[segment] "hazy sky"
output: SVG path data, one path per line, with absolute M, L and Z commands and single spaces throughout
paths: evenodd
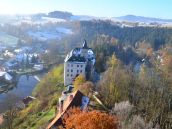
M 130 14 L 144 16 L 152 17 L 165 18 L 171 18 L 172 20 L 172 0 L 0 0 L 0 14 L 29 14 L 41 12 L 47 12 L 55 10 L 68 11 L 73 13 L 74 14 L 84 15 L 101 16 L 111 17 L 114 16 L 120 16 Z

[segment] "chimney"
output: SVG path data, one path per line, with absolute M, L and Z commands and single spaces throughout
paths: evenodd
M 62 113 L 63 111 L 63 104 L 64 100 L 60 100 L 59 105 L 59 113 Z

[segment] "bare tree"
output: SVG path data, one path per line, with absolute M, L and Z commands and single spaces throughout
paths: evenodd
M 6 128 L 9 129 L 13 129 L 13 124 L 14 120 L 17 115 L 17 111 L 16 104 L 19 100 L 19 96 L 18 98 L 15 94 L 8 94 L 6 100 L 5 105 L 7 110 L 4 115 L 5 123 Z

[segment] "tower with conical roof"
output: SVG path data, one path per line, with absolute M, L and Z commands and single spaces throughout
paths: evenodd
M 81 48 L 85 49 L 88 49 L 87 42 L 84 38 L 83 47 Z

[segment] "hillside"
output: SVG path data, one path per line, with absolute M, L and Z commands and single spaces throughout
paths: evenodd
M 18 20 L 14 18 L 10 23 L 14 20 L 16 24 L 10 24 L 1 25 L 0 29 L 6 33 L 0 33 L 0 40 L 8 42 L 13 42 L 18 45 L 23 45 L 35 47 L 37 44 L 39 49 L 40 45 L 44 49 L 42 56 L 43 60 L 46 65 L 54 64 L 58 64 L 54 69 L 50 70 L 47 74 L 36 87 L 32 94 L 36 99 L 23 109 L 18 111 L 11 109 L 4 114 L 13 120 L 7 119 L 3 129 L 10 123 L 14 129 L 33 129 L 46 128 L 48 124 L 52 121 L 56 113 L 57 105 L 59 98 L 65 89 L 63 80 L 64 74 L 63 61 L 68 52 L 76 47 L 78 49 L 82 44 L 83 39 L 86 39 L 90 48 L 94 51 L 96 60 L 95 64 L 95 68 L 97 75 L 97 82 L 91 79 L 87 81 L 83 76 L 78 76 L 74 81 L 74 90 L 79 90 L 90 97 L 91 102 L 89 106 L 89 111 L 82 114 L 81 110 L 77 111 L 72 120 L 76 122 L 82 122 L 76 118 L 76 114 L 81 116 L 85 115 L 90 119 L 90 114 L 97 114 L 96 110 L 98 110 L 98 114 L 111 118 L 112 115 L 119 119 L 122 129 L 154 128 L 159 126 L 163 129 L 169 129 L 172 127 L 171 123 L 172 111 L 172 86 L 172 28 L 159 26 L 140 26 L 136 23 L 132 22 L 150 22 L 154 21 L 159 22 L 172 22 L 169 20 L 157 19 L 130 15 L 120 18 L 130 22 L 121 22 L 112 20 L 104 19 L 99 20 L 95 17 L 87 16 L 77 16 L 67 12 L 61 12 L 57 11 L 47 14 L 37 14 L 39 15 L 25 17 L 19 15 Z M 15 116 L 11 116 L 11 110 Z M 18 43 L 18 38 L 22 40 Z M 85 119 L 83 116 L 81 119 Z M 101 123 L 99 120 L 97 123 Z
M 72 13 L 59 11 L 56 11 L 48 13 L 48 17 L 57 18 L 66 19 L 67 20 L 71 18 L 73 16 Z
M 122 128 L 133 129 L 137 129 L 140 127 L 153 127 L 153 124 L 157 125 L 165 129 L 165 127 L 171 127 L 170 123 L 171 111 L 171 101 L 168 101 L 172 93 L 171 88 L 172 81 L 170 75 L 172 74 L 171 67 L 171 62 L 172 56 L 170 46 L 163 46 L 165 47 L 155 51 L 148 44 L 148 47 L 145 43 L 141 43 L 137 48 L 127 47 L 119 43 L 115 38 L 103 35 L 99 35 L 99 36 L 91 42 L 95 44 L 93 48 L 96 56 L 96 68 L 97 72 L 101 74 L 101 78 L 98 83 L 94 84 L 91 82 L 86 82 L 80 75 L 76 79 L 74 85 L 82 91 L 89 95 L 91 93 L 90 97 L 92 102 L 91 110 L 96 110 L 108 112 L 117 115 L 117 117 L 121 118 Z M 65 89 L 63 85 L 63 65 L 59 65 L 48 73 L 41 81 L 34 90 L 33 94 L 37 99 L 30 103 L 28 107 L 18 112 L 13 124 L 14 129 L 32 129 L 45 128 L 48 124 L 54 118 L 56 105 L 62 91 Z M 126 58 L 130 61 L 137 61 L 137 59 L 143 57 L 137 53 L 141 52 L 145 56 L 144 61 L 145 62 L 139 61 L 140 67 L 137 72 L 134 71 L 131 63 L 126 63 Z M 135 58 L 131 59 L 134 55 L 138 55 Z M 95 97 L 99 99 L 96 103 Z M 162 57 L 159 57 L 161 53 L 163 53 Z M 145 53 L 144 53 L 143 49 L 146 49 Z M 162 58 L 163 62 L 158 58 Z M 166 110 L 166 112 L 162 112 L 162 110 Z M 137 123 L 137 126 L 134 125 Z M 92 88 L 90 91 L 90 87 Z
M 58 99 L 61 94 L 62 90 L 64 89 L 63 84 L 63 67 L 64 66 L 60 65 L 59 66 L 55 68 L 46 75 L 37 86 L 34 91 L 33 94 L 37 99 L 31 103 L 28 107 L 22 110 L 17 113 L 17 117 L 14 121 L 14 129 L 32 129 L 45 128 L 50 120 L 54 117 L 56 105 Z
M 155 22 L 160 23 L 168 23 L 172 22 L 172 19 L 162 19 L 158 18 L 146 17 L 141 16 L 129 15 L 125 15 L 127 16 L 115 17 L 113 18 L 124 21 L 133 22 L 138 22 L 153 23 L 157 23 Z
M 140 42 L 144 42 L 151 45 L 154 49 L 159 49 L 162 45 L 167 44 L 171 44 L 172 42 L 171 43 L 172 36 L 171 38 L 172 33 L 172 29 L 170 28 L 152 27 L 141 27 L 137 26 L 133 27 L 121 27 L 110 21 L 106 21 L 96 20 L 94 21 L 81 21 L 80 24 L 80 31 L 81 35 L 90 41 L 96 37 L 98 35 L 106 35 L 112 37 L 113 37 L 119 41 L 120 43 L 133 46 L 134 47 Z

